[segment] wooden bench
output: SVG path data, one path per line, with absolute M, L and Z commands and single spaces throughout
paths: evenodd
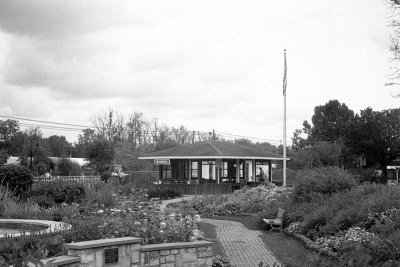
M 275 219 L 264 219 L 262 220 L 271 226 L 271 227 L 270 231 L 275 230 L 281 231 L 283 224 L 283 215 L 285 211 L 279 207 L 277 215 Z

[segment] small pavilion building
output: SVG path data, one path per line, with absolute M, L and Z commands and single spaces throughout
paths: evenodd
M 142 160 L 154 160 L 154 164 L 159 165 L 159 184 L 174 184 L 178 183 L 185 184 L 202 184 L 211 183 L 218 184 L 231 183 L 242 183 L 272 181 L 272 171 L 273 161 L 283 161 L 282 155 L 230 142 L 222 141 L 206 141 L 172 148 L 154 152 L 138 157 Z

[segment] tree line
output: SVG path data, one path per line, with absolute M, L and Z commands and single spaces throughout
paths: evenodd
M 326 166 L 339 166 L 345 168 L 361 167 L 359 160 L 362 156 L 366 161 L 363 167 L 378 168 L 382 171 L 383 175 L 387 176 L 387 166 L 393 161 L 400 157 L 400 108 L 375 111 L 369 107 L 357 113 L 347 107 L 347 105 L 336 100 L 332 100 L 325 104 L 315 107 L 314 114 L 311 119 L 312 123 L 304 120 L 302 129 L 298 129 L 293 133 L 291 152 L 293 158 L 292 167 L 296 168 Z
M 93 127 L 82 130 L 76 143 L 69 143 L 64 136 L 53 135 L 44 138 L 39 128 L 32 128 L 22 131 L 19 127 L 19 122 L 14 120 L 0 121 L 0 163 L 4 163 L 10 155 L 21 157 L 21 163 L 32 169 L 39 174 L 49 168 L 51 164 L 47 157 L 59 157 L 63 158 L 76 157 L 88 159 L 96 172 L 100 173 L 106 171 L 115 163 L 122 165 L 129 170 L 149 170 L 153 168 L 152 164 L 136 159 L 141 155 L 145 153 L 208 140 L 224 140 L 224 137 L 211 132 L 202 132 L 192 131 L 183 126 L 171 127 L 161 123 L 156 119 L 148 119 L 140 112 L 124 115 L 116 110 L 110 109 L 94 114 L 91 119 Z M 292 144 L 288 149 L 288 155 L 290 159 L 288 166 L 293 169 L 311 168 L 325 166 L 337 166 L 348 169 L 360 166 L 359 158 L 363 156 L 366 160 L 364 167 L 379 168 L 385 176 L 388 164 L 400 156 L 400 109 L 392 109 L 377 111 L 367 108 L 356 113 L 338 100 L 332 100 L 325 104 L 315 107 L 311 122 L 304 121 L 301 129 L 294 130 Z M 267 142 L 255 143 L 245 138 L 233 140 L 239 144 L 282 154 L 282 146 L 275 146 Z M 62 162 L 63 169 L 77 169 L 67 162 Z M 30 158 L 32 154 L 34 159 L 30 167 Z

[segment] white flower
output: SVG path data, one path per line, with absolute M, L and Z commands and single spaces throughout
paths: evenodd
M 164 228 L 167 226 L 165 222 L 161 222 L 160 225 L 163 229 Z
M 104 210 L 99 210 L 97 213 L 99 214 L 104 213 Z

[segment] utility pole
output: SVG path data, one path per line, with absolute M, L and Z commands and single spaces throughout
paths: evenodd
M 215 141 L 216 140 L 215 131 L 213 128 L 213 141 Z

